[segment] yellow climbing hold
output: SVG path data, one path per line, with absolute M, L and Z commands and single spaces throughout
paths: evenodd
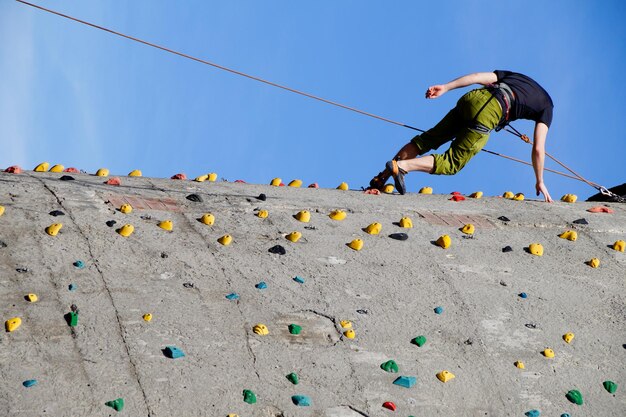
M 525 366 L 523 362 L 521 361 L 517 361 L 513 364 L 518 368 L 521 369 L 525 369 Z
M 433 191 L 432 187 L 422 187 L 419 191 L 418 193 L 423 194 L 433 194 Z
M 223 245 L 226 246 L 230 245 L 231 244 L 233 239 L 231 235 L 226 234 L 218 239 L 218 242 Z
M 215 182 L 217 179 L 217 173 L 209 173 L 208 176 L 208 180 L 211 182 Z
M 523 201 L 525 197 L 523 193 L 518 193 L 513 196 L 513 200 L 519 201 Z
M 11 332 L 19 328 L 22 322 L 21 318 L 17 317 L 15 317 L 10 319 L 5 322 L 5 328 L 7 332 Z
M 290 187 L 299 188 L 302 186 L 302 180 L 298 179 L 295 179 L 290 182 L 289 182 L 288 186 Z
M 569 332 L 563 335 L 563 339 L 567 344 L 571 343 L 575 336 L 574 333 Z
M 569 203 L 575 203 L 577 200 L 577 196 L 574 194 L 566 194 L 562 196 L 561 201 Z
M 472 224 L 467 224 L 463 226 L 464 227 L 460 230 L 464 233 L 470 235 L 474 234 L 475 230 L 475 226 Z
M 345 182 L 341 182 L 337 187 L 338 190 L 344 190 L 344 191 L 349 189 L 349 187 L 347 183 Z
M 334 210 L 329 213 L 329 217 L 334 220 L 340 221 L 345 219 L 347 215 L 345 211 L 341 210 Z
M 626 243 L 624 240 L 618 240 L 613 244 L 612 248 L 617 251 L 623 252 L 625 251 Z M 0 215 L 1 215 L 3 210 L 0 207 Z
M 390 184 L 388 184 L 384 186 L 383 192 L 389 194 L 393 193 L 395 188 L 394 189 L 394 185 Z
M 27 298 L 29 302 L 33 303 L 38 301 L 38 297 L 37 295 L 33 293 L 29 293 L 26 297 Z
M 586 263 L 593 268 L 598 268 L 600 265 L 600 260 L 597 258 L 593 258 Z
M 483 192 L 481 191 L 477 191 L 469 195 L 470 199 L 471 198 L 479 199 L 482 198 L 483 194 Z
M 200 221 L 204 224 L 210 226 L 214 224 L 215 220 L 214 214 L 206 213 L 201 217 Z
M 572 241 L 576 241 L 577 239 L 577 232 L 572 230 L 568 230 L 559 235 L 560 239 L 561 238 Z
M 124 214 L 129 214 L 131 213 L 133 209 L 131 205 L 126 203 L 120 207 L 120 212 L 122 212 Z
M 172 231 L 173 229 L 173 222 L 170 220 L 165 220 L 158 223 L 158 226 L 163 229 L 168 231 Z
M 290 241 L 295 243 L 296 242 L 302 237 L 302 234 L 299 232 L 297 230 L 286 235 L 286 239 Z
M 257 216 L 260 218 L 267 218 L 269 214 L 268 210 L 266 210 L 262 209 L 264 210 L 260 210 L 257 212 Z
M 365 231 L 369 234 L 374 235 L 376 235 L 380 233 L 382 229 L 382 225 L 380 223 L 376 222 L 374 222 L 366 227 Z
M 446 235 L 442 235 L 437 239 L 436 244 L 444 249 L 446 249 L 450 247 L 451 245 L 451 240 L 450 236 Z
M 34 171 L 37 172 L 44 172 L 48 170 L 49 168 L 49 163 L 47 162 L 42 162 L 34 168 Z
M 352 327 L 352 322 L 348 320 L 344 320 L 340 321 L 340 326 L 345 329 L 351 329 Z
M 440 381 L 445 383 L 455 378 L 455 375 L 452 373 L 446 370 L 444 370 L 436 374 L 437 377 Z
M 270 185 L 278 187 L 282 182 L 281 178 L 275 178 L 271 180 Z
M 541 353 L 547 358 L 554 358 L 555 354 L 553 350 L 549 348 L 547 348 Z
M 64 166 L 59 164 L 56 164 L 50 168 L 49 171 L 50 172 L 57 173 L 61 173 L 63 172 L 65 168 Z
M 228 414 L 227 417 L 240 417 L 236 414 L 232 413 L 230 414 Z
M 508 199 L 513 199 L 514 195 L 511 191 L 507 191 L 503 193 L 502 197 Z
M 413 228 L 413 224 L 411 218 L 407 217 L 402 217 L 399 222 L 399 226 L 403 228 Z
M 363 241 L 362 239 L 354 239 L 347 245 L 351 248 L 357 251 L 360 251 L 363 247 L 364 242 Z
M 356 334 L 354 330 L 352 329 L 348 329 L 350 330 L 347 330 L 343 333 L 346 338 L 350 339 L 354 339 L 356 336 Z
M 63 226 L 61 223 L 54 223 L 46 228 L 46 233 L 51 236 L 56 236 L 60 230 Z
M 0 205 L 0 216 L 2 216 L 3 215 L 5 211 L 5 207 Z
M 125 237 L 129 237 L 134 231 L 134 226 L 130 224 L 126 224 L 121 227 L 122 228 L 117 229 L 117 231 L 121 236 Z
M 107 177 L 109 174 L 109 170 L 105 168 L 101 168 L 99 169 L 98 169 L 95 175 L 98 176 L 103 177 Z
M 306 210 L 301 210 L 303 211 L 298 212 L 295 217 L 298 221 L 302 222 L 307 223 L 310 221 L 310 216 L 311 218 L 310 212 Z
M 147 313 L 142 316 L 144 321 L 149 322 L 152 320 L 152 315 L 151 313 Z
M 544 250 L 542 245 L 538 243 L 533 243 L 529 245 L 529 249 L 528 247 L 530 253 L 537 256 L 543 256 Z
M 269 334 L 269 331 L 266 325 L 262 324 L 259 323 L 253 327 L 253 331 L 254 333 L 259 335 L 264 336 Z
M 199 176 L 194 179 L 195 182 L 203 182 L 207 180 L 208 178 L 208 174 L 203 175 Z
M 132 170 L 128 175 L 128 176 L 133 177 L 141 177 L 142 175 L 142 171 L 138 170 Z

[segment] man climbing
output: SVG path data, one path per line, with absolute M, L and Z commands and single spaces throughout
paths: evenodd
M 454 108 L 433 128 L 416 136 L 400 150 L 394 158 L 386 164 L 386 168 L 370 181 L 370 188 L 382 189 L 390 176 L 394 178 L 396 188 L 400 194 L 405 194 L 404 175 L 412 171 L 420 171 L 438 175 L 454 175 L 464 167 L 466 163 L 484 147 L 493 129 L 500 130 L 510 122 L 519 119 L 526 119 L 535 121 L 532 161 L 536 179 L 536 189 L 537 195 L 543 194 L 546 202 L 553 202 L 543 180 L 546 137 L 553 117 L 553 102 L 549 95 L 536 81 L 525 75 L 509 71 L 495 70 L 497 71 L 468 74 L 442 85 L 435 85 L 428 88 L 425 95 L 427 99 L 437 98 L 449 91 L 475 84 L 482 84 L 483 88 L 472 90 L 461 97 Z M 437 148 L 448 141 L 452 141 L 448 150 L 442 154 L 434 154 L 417 157 Z

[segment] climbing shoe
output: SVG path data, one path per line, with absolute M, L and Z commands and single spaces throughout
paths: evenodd
M 400 194 L 403 195 L 406 193 L 406 189 L 404 180 L 404 176 L 407 172 L 402 169 L 398 167 L 396 160 L 391 160 L 386 163 L 386 170 L 390 172 L 394 179 L 395 187 Z
M 369 189 L 377 189 L 382 191 L 384 189 L 385 185 L 391 174 L 389 173 L 391 172 L 386 169 L 379 173 L 370 181 L 369 185 Z

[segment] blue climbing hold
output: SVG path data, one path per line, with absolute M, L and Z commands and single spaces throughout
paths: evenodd
M 240 298 L 238 294 L 236 293 L 231 293 L 225 296 L 228 300 L 238 300 Z
M 525 299 L 528 297 L 527 293 L 523 292 L 519 294 L 519 297 Z
M 564 413 L 559 417 L 571 417 L 569 413 Z
M 525 416 L 530 417 L 539 417 L 541 413 L 540 412 L 539 410 L 533 409 L 534 410 L 527 411 L 525 414 Z
M 416 377 L 408 376 L 400 376 L 395 381 L 394 379 L 393 384 L 407 388 L 409 388 L 413 387 L 416 383 Z
M 310 406 L 311 404 L 311 400 L 308 396 L 302 395 L 296 395 L 292 396 L 292 398 L 293 403 L 297 406 Z
M 68 287 L 69 291 L 75 291 L 77 289 L 77 285 L 73 283 L 70 283 Z
M 437 314 L 442 314 L 444 310 L 443 307 L 439 306 L 435 308 L 434 311 Z
M 257 284 L 254 286 L 258 289 L 265 289 L 267 288 L 267 284 L 263 281 L 262 281 Z
M 178 348 L 173 346 L 166 346 L 166 347 L 163 351 L 166 357 L 173 359 L 180 358 L 185 356 L 184 352 Z
M 300 277 L 301 276 L 297 276 L 293 278 L 294 281 L 298 283 L 303 284 L 305 282 L 304 278 Z
M 84 262 L 82 260 L 78 260 L 73 263 L 73 264 L 76 268 L 81 269 L 83 269 L 85 266 Z
M 23 386 L 27 388 L 29 388 L 37 384 L 37 380 L 33 379 L 29 380 L 27 380 L 23 382 Z

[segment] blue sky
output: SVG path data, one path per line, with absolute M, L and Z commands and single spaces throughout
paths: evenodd
M 435 125 L 468 89 L 453 91 L 436 100 L 424 100 L 423 93 L 429 85 L 443 83 L 469 72 L 510 69 L 531 75 L 549 91 L 555 104 L 554 122 L 548 136 L 547 150 L 595 182 L 611 187 L 624 182 L 624 113 L 626 61 L 626 3 L 621 1 L 503 1 L 496 10 L 492 1 L 388 1 L 324 0 L 313 2 L 275 1 L 184 1 L 144 0 L 74 1 L 39 1 L 43 6 L 233 68 L 424 129 Z M 225 178 L 263 184 L 278 176 L 287 182 L 295 178 L 333 188 L 344 180 L 354 189 L 365 185 L 413 135 L 412 131 L 289 93 L 177 57 L 40 11 L 9 0 L 1 0 L 0 13 L 0 167 L 17 164 L 29 170 L 43 160 L 93 172 L 102 166 L 121 176 L 140 168 L 145 176 L 168 177 L 181 171 L 192 177 L 213 171 Z M 491 196 L 509 190 L 534 196 L 534 176 L 531 168 L 481 152 L 455 177 L 411 173 L 406 179 L 409 193 L 429 184 L 437 193 L 482 191 Z M 485 148 L 530 161 L 530 147 L 509 133 L 493 134 Z M 585 198 L 596 191 L 582 183 L 546 173 L 546 183 L 554 198 L 570 192 Z M 513 125 L 523 132 L 532 133 L 532 122 L 518 121 Z

